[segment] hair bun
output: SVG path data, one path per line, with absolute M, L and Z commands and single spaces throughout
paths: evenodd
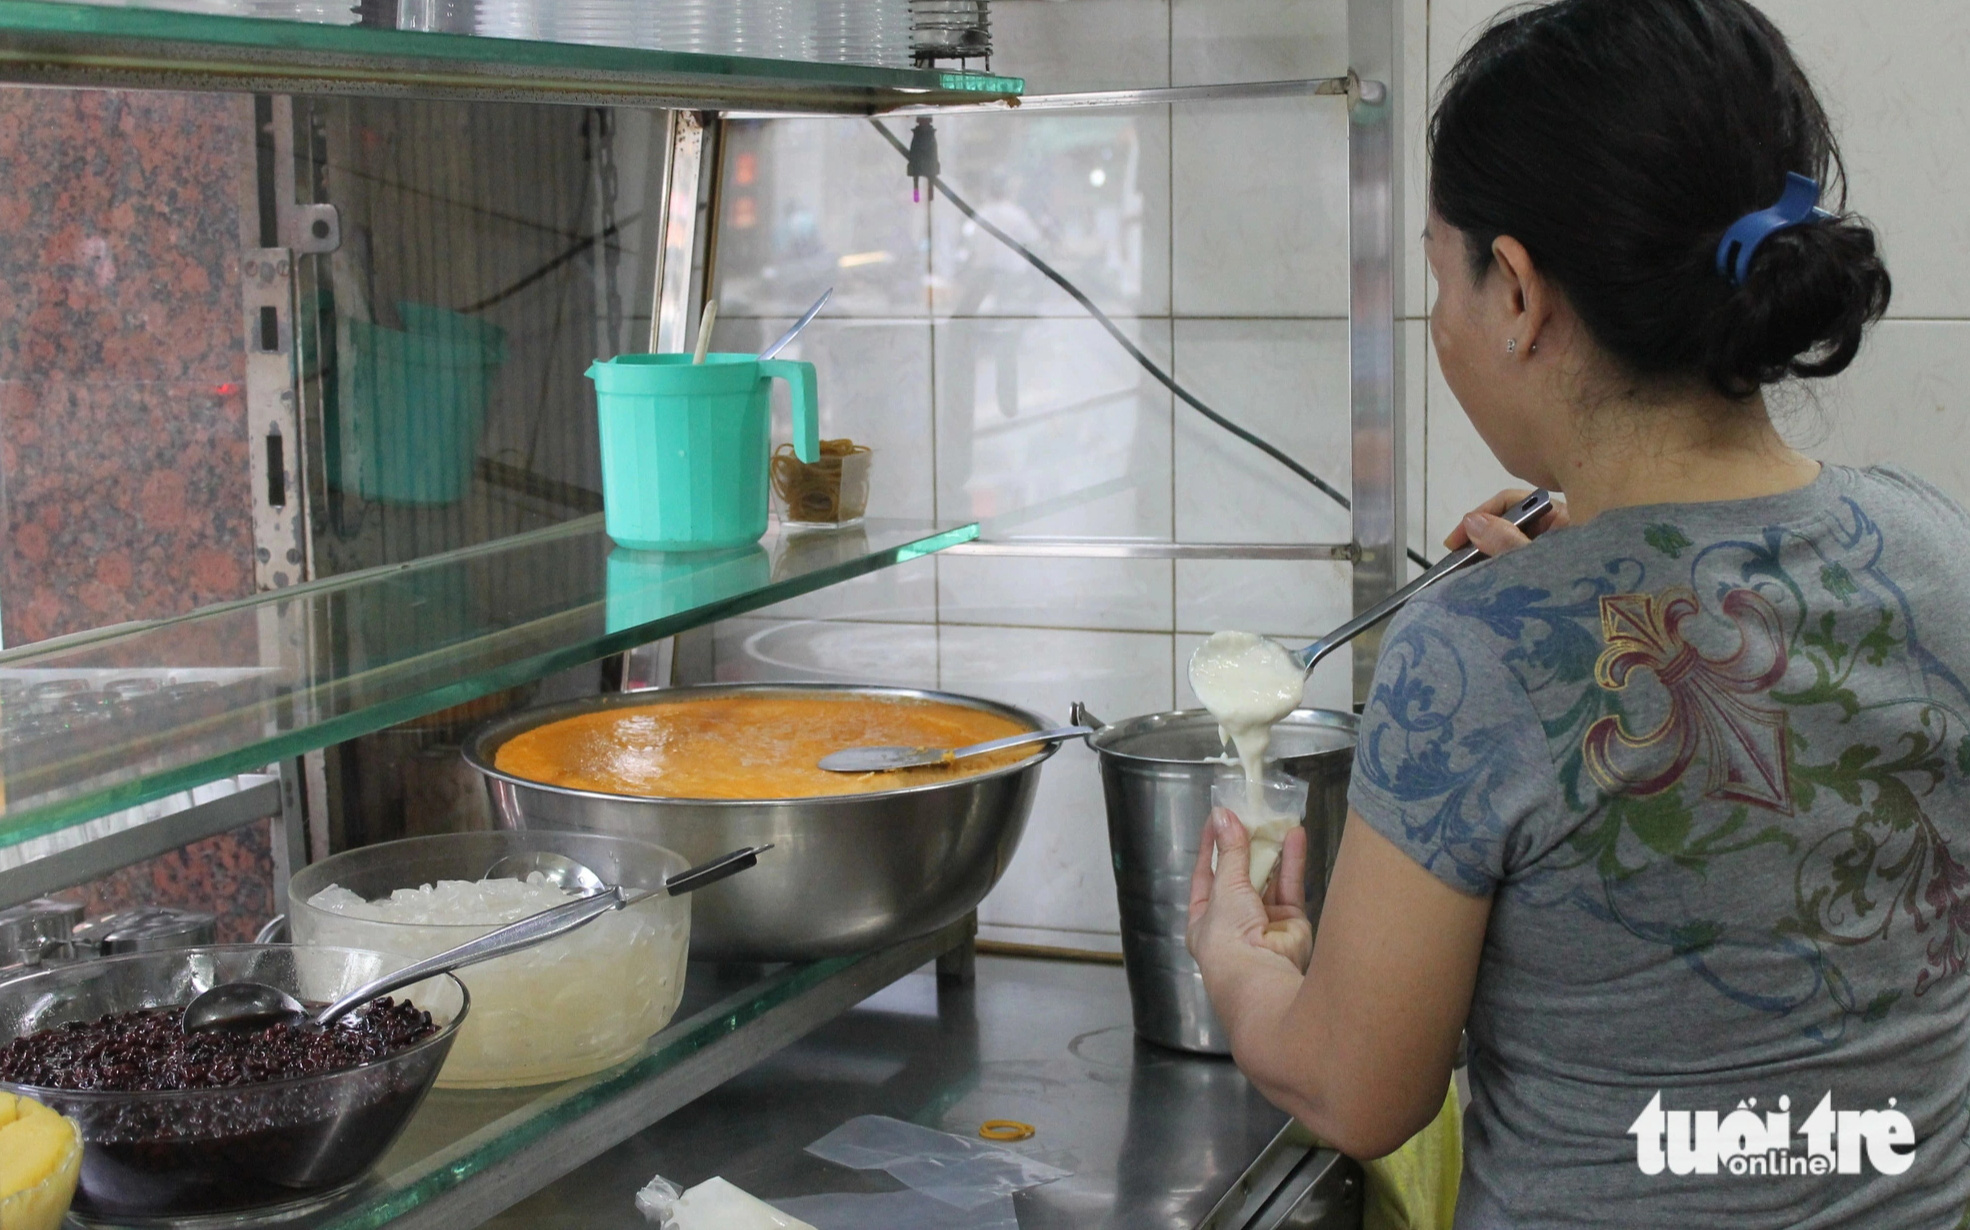
M 1845 176 L 1828 117 L 1782 35 L 1749 0 L 1557 0 L 1509 9 L 1481 34 L 1450 71 L 1431 121 L 1430 203 L 1443 221 L 1460 233 L 1475 283 L 1489 276 L 1498 237 L 1516 238 L 1563 294 L 1617 377 L 1638 391 L 1680 391 L 1706 385 L 1731 401 L 1745 402 L 1769 382 L 1837 374 L 1856 356 L 1865 328 L 1886 311 L 1892 285 L 1868 222 L 1844 215 Z M 1816 180 L 1836 215 L 1769 234 L 1752 255 L 1743 286 L 1717 271 L 1717 246 L 1733 224 L 1779 200 L 1792 173 Z
M 1885 312 L 1893 287 L 1872 228 L 1862 219 L 1847 215 L 1785 229 L 1765 239 L 1753 258 L 1747 278 L 1719 306 L 1707 331 L 1706 373 L 1714 386 L 1734 396 L 1748 395 L 1763 386 L 1789 377 L 1822 377 L 1842 372 L 1857 354 L 1867 325 Z

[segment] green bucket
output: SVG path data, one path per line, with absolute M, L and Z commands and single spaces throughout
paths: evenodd
M 415 505 L 446 505 L 462 499 L 471 487 L 484 428 L 492 378 L 506 357 L 504 332 L 496 326 L 430 305 L 403 303 L 398 307 L 408 331 L 393 330 L 358 318 L 343 321 L 352 350 L 346 431 L 350 448 L 341 463 L 336 485 L 372 500 Z
M 791 387 L 794 451 L 805 462 L 819 459 L 815 367 L 809 362 L 759 359 L 751 354 L 712 354 L 697 366 L 687 354 L 636 354 L 593 363 L 587 373 L 596 385 L 606 530 L 617 544 L 638 551 L 722 550 L 758 542 L 767 525 L 770 445 L 770 379 L 786 379 Z

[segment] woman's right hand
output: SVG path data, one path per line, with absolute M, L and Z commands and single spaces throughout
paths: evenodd
M 1553 499 L 1551 508 L 1532 529 L 1531 535 L 1513 525 L 1502 516 L 1504 509 L 1521 501 L 1531 494 L 1531 489 L 1505 489 L 1468 513 L 1442 542 L 1451 551 L 1475 544 L 1486 556 L 1498 556 L 1528 545 L 1532 538 L 1549 530 L 1570 524 L 1564 499 Z

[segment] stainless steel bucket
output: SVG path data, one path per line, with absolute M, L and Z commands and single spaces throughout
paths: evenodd
M 1123 949 L 1137 1034 L 1155 1043 L 1186 1051 L 1228 1055 L 1230 1041 L 1208 1002 L 1200 972 L 1185 946 L 1190 878 L 1211 804 L 1211 784 L 1221 768 L 1223 749 L 1216 721 L 1203 709 L 1155 714 L 1104 726 L 1077 704 L 1074 721 L 1100 727 L 1087 741 L 1099 755 L 1120 911 Z M 1339 712 L 1301 708 L 1275 727 L 1271 749 L 1280 769 L 1310 783 L 1304 826 L 1309 838 L 1305 884 L 1309 917 L 1317 921 L 1347 812 L 1346 795 L 1355 739 L 1356 718 Z

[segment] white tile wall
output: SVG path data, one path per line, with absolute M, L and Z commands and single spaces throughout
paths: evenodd
M 755 612 L 760 617 L 787 619 L 844 619 L 860 621 L 934 624 L 937 619 L 937 562 L 930 556 L 815 591 Z
M 1309 98 L 1183 104 L 1173 108 L 1173 304 L 1182 316 L 1347 316 L 1346 115 L 1334 98 Z
M 1082 700 L 1094 712 L 1111 718 L 1169 709 L 1172 703 L 1172 641 L 1168 635 L 954 626 L 940 628 L 940 685 L 946 689 L 1028 706 L 1050 720 L 1064 720 L 1073 701 Z M 980 921 L 1114 935 L 1118 926 L 1101 785 L 1094 755 L 1079 743 L 1065 746 L 1045 769 L 1029 828 L 1006 876 L 980 909 Z
M 1077 113 L 988 114 L 946 117 L 937 122 L 942 177 L 988 222 L 1037 252 L 1111 315 L 1166 316 L 1170 305 L 1170 121 L 1167 107 Z M 932 307 L 938 317 L 1053 315 L 1084 319 L 1084 310 L 1060 288 L 944 200 L 933 204 Z
M 1351 465 L 1348 423 L 1349 390 L 1346 324 L 1344 320 L 1178 320 L 1175 332 L 1178 380 L 1214 410 L 1275 445 L 1344 493 L 1348 488 Z M 1179 406 L 1176 424 L 1176 533 L 1180 540 L 1273 542 L 1346 541 L 1350 535 L 1348 513 L 1275 460 L 1216 426 L 1187 406 Z
M 718 293 L 722 314 L 737 316 L 798 316 L 828 285 L 836 288 L 829 312 L 835 316 L 910 317 L 926 311 L 925 252 L 928 239 L 928 207 L 912 207 L 903 158 L 862 120 L 802 120 L 773 122 L 737 121 L 728 162 Z
M 946 517 L 1001 518 L 998 528 L 1023 534 L 1105 535 L 1167 537 L 1171 527 L 1169 468 L 1171 397 L 1090 319 L 953 319 L 935 325 L 936 462 L 938 513 Z M 1170 353 L 1168 320 L 1122 320 L 1117 324 L 1149 357 L 1167 366 Z
M 1001 519 L 991 532 L 1297 541 L 1345 538 L 1348 522 L 1274 463 L 1205 424 L 1151 382 L 1057 288 L 996 252 L 947 205 L 910 207 L 898 157 L 861 121 L 785 121 L 751 136 L 760 155 L 755 231 L 727 249 L 725 306 L 763 338 L 831 277 L 844 288 L 804 351 L 821 363 L 827 422 L 919 467 L 884 484 L 885 507 Z M 959 188 L 1080 283 L 1202 398 L 1340 484 L 1347 478 L 1344 114 L 1330 99 L 1066 115 L 985 115 L 940 119 L 945 172 Z M 721 678 L 840 678 L 923 683 L 1015 701 L 1059 719 L 1078 698 L 1109 719 L 1192 704 L 1183 667 L 1205 632 L 1232 625 L 1303 641 L 1349 613 L 1348 569 L 1338 564 L 1018 560 L 945 557 L 909 565 L 719 626 L 715 648 Z M 1961 153 L 1969 97 L 1957 83 L 1970 52 L 1970 11 L 1954 0 L 1857 7 L 1825 0 L 1765 0 L 1820 82 L 1843 133 L 1856 206 L 1879 222 L 1898 281 L 1894 312 L 1848 375 L 1794 401 L 1786 429 L 1817 456 L 1857 463 L 1900 461 L 1970 501 L 1970 216 L 1953 204 L 1970 195 Z M 1274 79 L 1339 72 L 1347 63 L 1341 0 L 998 0 L 996 69 L 1026 75 L 1034 92 Z M 1427 344 L 1428 275 L 1418 245 L 1427 187 L 1423 148 L 1429 94 L 1500 0 L 1404 0 L 1402 89 L 1405 390 L 1411 542 L 1431 557 L 1463 511 L 1514 480 L 1490 457 L 1445 386 Z M 1074 745 L 1050 763 L 1030 829 L 1009 876 L 980 913 L 987 936 L 1112 950 L 1115 904 L 1095 761 Z M 1309 681 L 1309 703 L 1346 707 L 1350 667 L 1340 655 Z
M 1071 4 L 1052 0 L 999 0 L 991 6 L 996 70 L 1025 77 L 1028 93 L 1039 94 L 1169 85 L 1170 47 L 1169 0 L 1075 0 Z
M 1922 322 L 1888 320 L 1876 328 L 1853 368 L 1836 380 L 1825 382 L 1815 398 L 1787 397 L 1784 418 L 1788 433 L 1806 452 L 1825 460 L 1854 465 L 1892 463 L 1904 466 L 1943 489 L 1960 502 L 1970 506 L 1970 320 Z
M 780 619 L 749 616 L 722 621 L 714 626 L 715 678 L 720 682 L 793 681 L 804 682 L 856 682 L 918 687 L 937 678 L 938 631 L 934 624 L 912 624 Z
M 1342 75 L 1349 68 L 1345 4 L 1300 0 L 1171 0 L 1171 84 L 1184 85 L 1274 81 Z
M 1963 89 L 1964 65 L 1970 62 L 1970 21 L 1960 0 L 1898 0 L 1894 4 L 1852 5 L 1819 0 L 1768 0 L 1761 6 L 1787 35 L 1827 102 L 1841 140 L 1850 183 L 1849 206 L 1868 216 L 1880 230 L 1896 283 L 1891 315 L 1903 318 L 1970 317 L 1970 280 L 1963 276 L 1965 253 L 1970 252 L 1970 213 L 1961 205 L 1970 195 L 1970 165 L 1963 157 L 1970 131 L 1970 94 Z

